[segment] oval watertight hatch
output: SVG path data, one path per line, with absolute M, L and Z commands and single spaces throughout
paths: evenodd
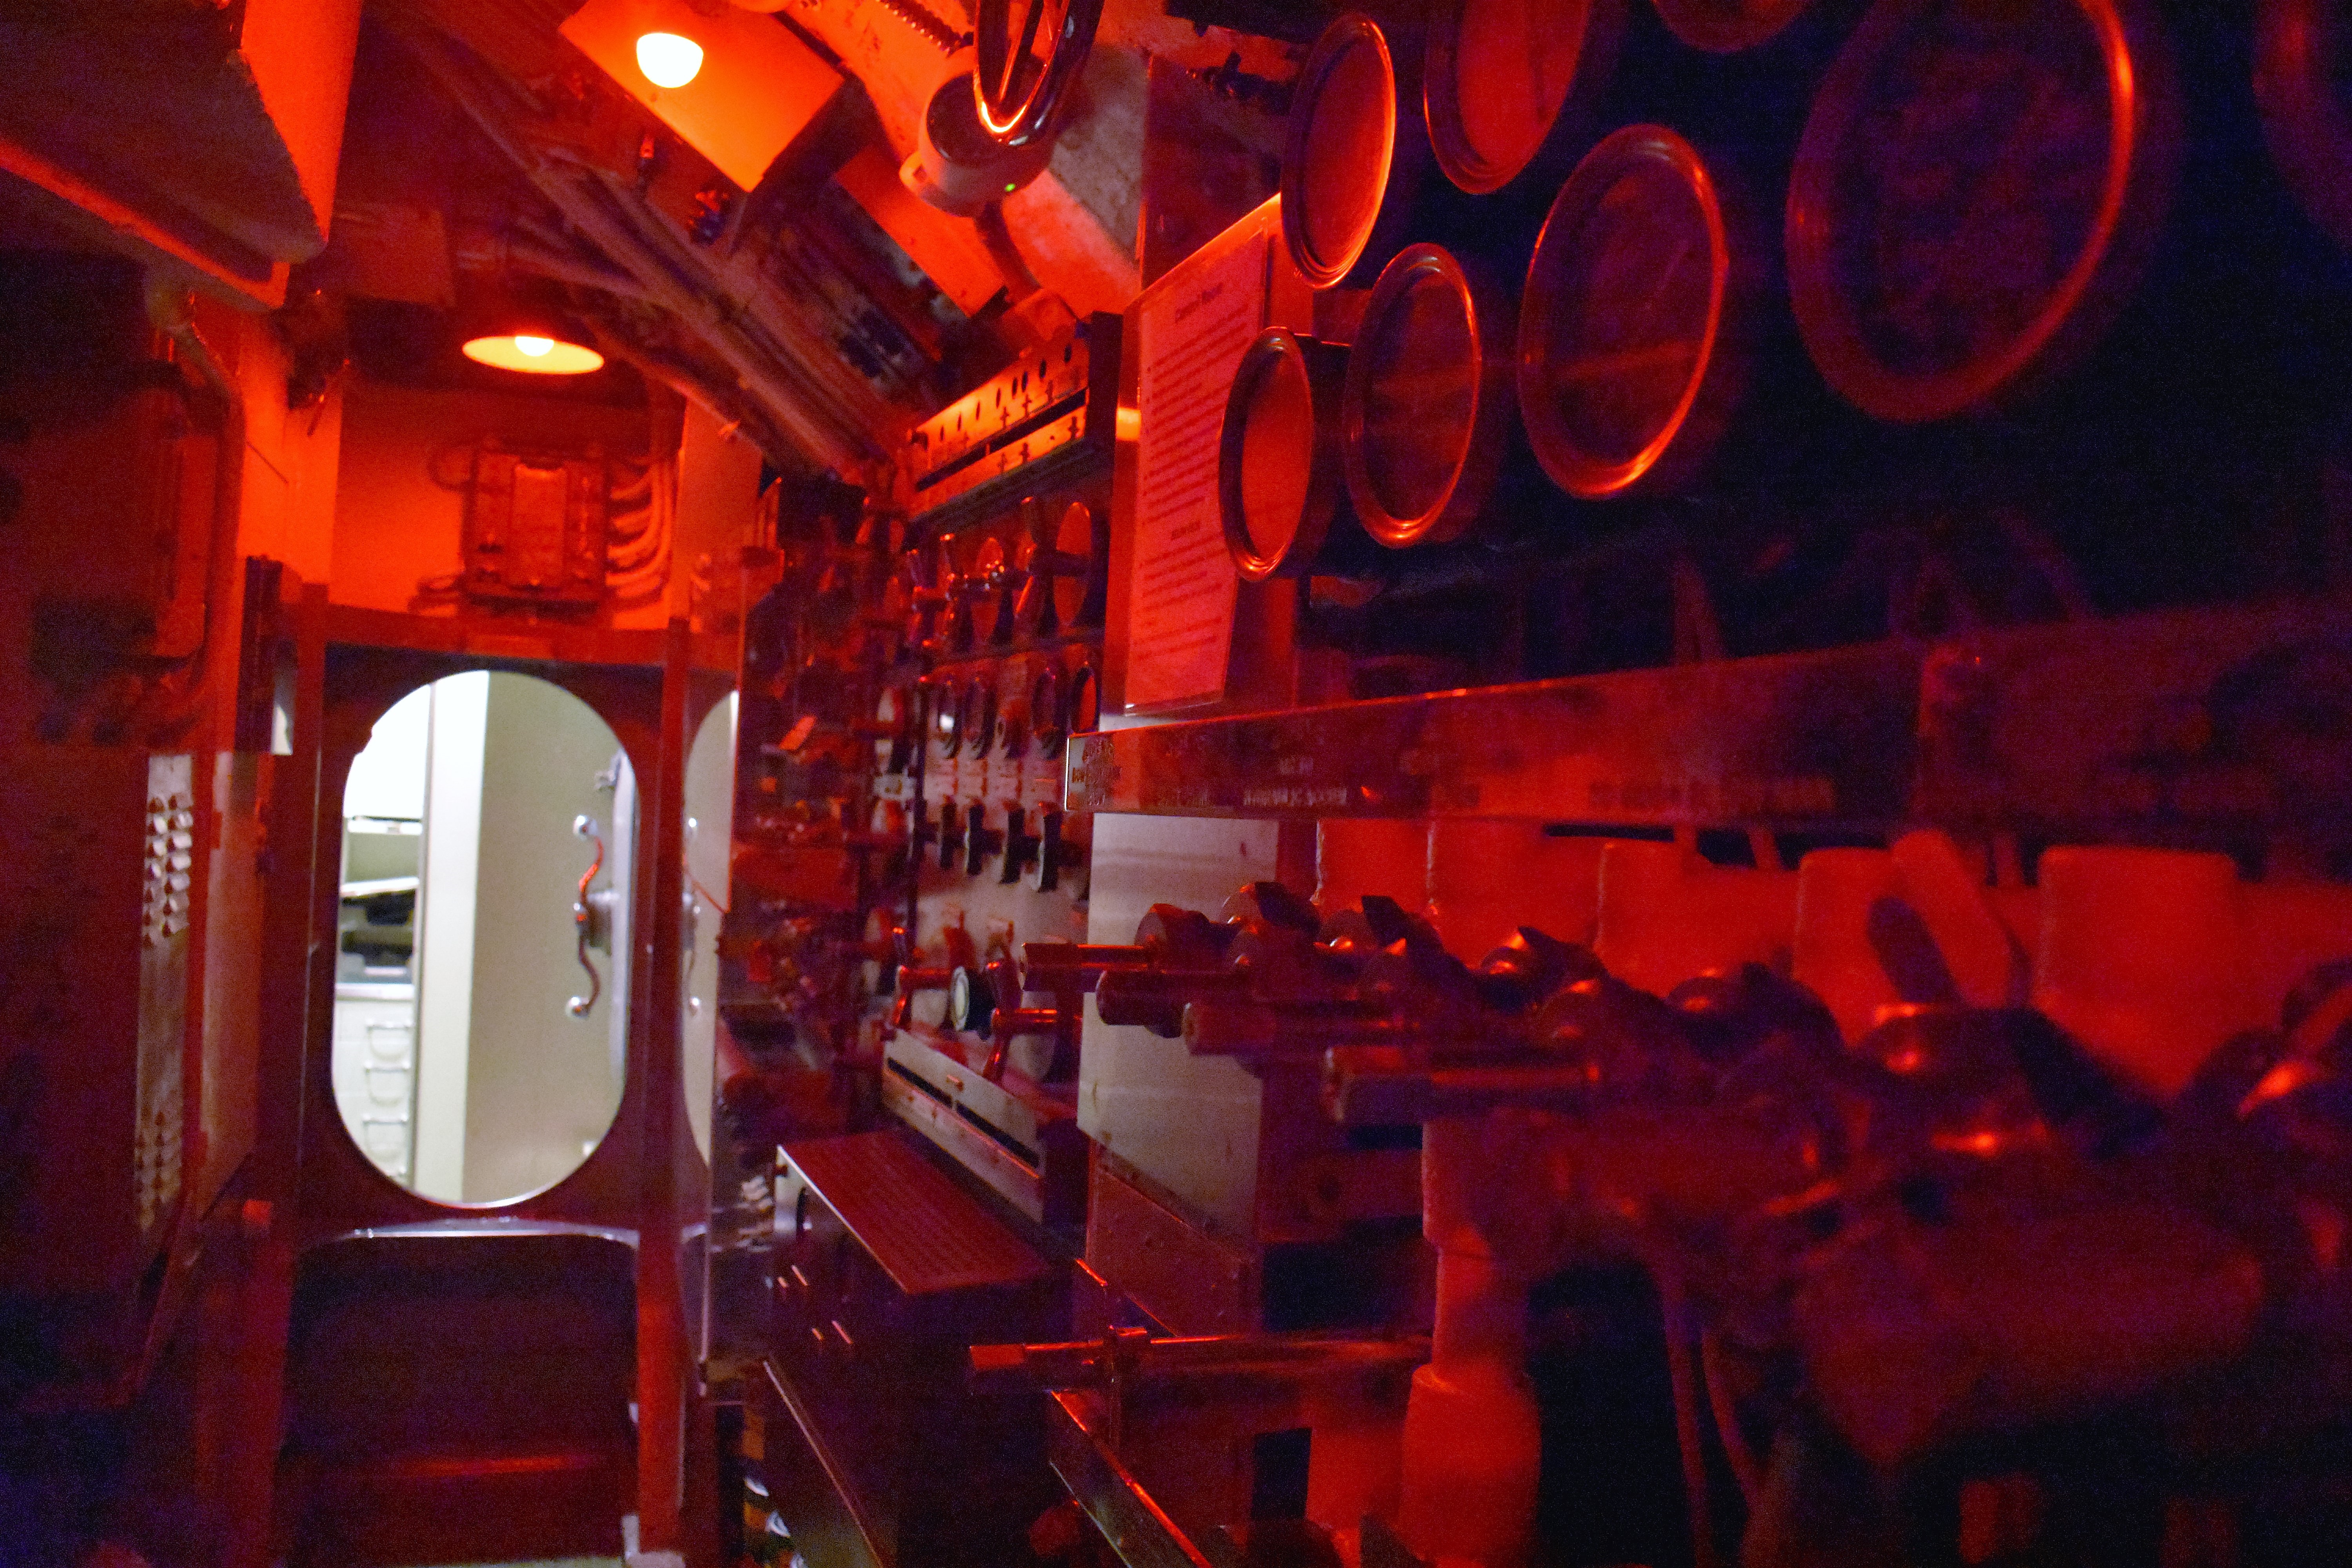
M 545 1190 L 574 1173 L 599 1145 L 617 1112 L 625 1074 L 631 868 L 636 811 L 634 779 L 613 729 L 580 698 L 536 676 L 475 670 L 414 690 L 378 719 L 346 782 L 331 1060 L 332 1092 L 346 1131 L 376 1171 L 425 1199 L 468 1206 L 509 1203 Z M 583 909 L 604 911 L 602 946 L 579 917 Z M 603 854 L 573 827 L 586 822 Z

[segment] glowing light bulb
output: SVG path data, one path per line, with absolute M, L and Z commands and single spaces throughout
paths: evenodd
M 653 32 L 641 36 L 636 41 L 636 59 L 643 75 L 657 88 L 680 89 L 693 80 L 700 70 L 705 55 L 701 47 L 691 39 L 673 33 Z
M 586 374 L 603 367 L 604 357 L 592 348 L 537 331 L 478 336 L 462 344 L 462 353 L 469 359 L 499 369 L 536 374 L 566 375 Z

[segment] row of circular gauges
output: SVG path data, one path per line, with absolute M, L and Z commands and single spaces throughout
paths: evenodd
M 2172 149 L 2132 144 L 2176 130 L 2169 56 L 2149 0 L 1875 0 L 1825 87 L 1807 139 L 1815 156 L 1855 164 L 1866 201 L 1910 174 L 1914 199 L 1932 185 L 1958 216 L 1998 169 L 2085 178 L 2105 216 L 2132 176 L 2116 164 L 2168 158 Z M 1285 237 L 1302 273 L 1321 287 L 1354 274 L 1377 230 L 1432 163 L 1462 191 L 1486 195 L 1522 179 L 1559 178 L 1584 137 L 1619 57 L 1629 0 L 1432 0 L 1420 47 L 1393 55 L 1378 23 L 1353 14 L 1327 28 L 1305 64 L 1292 102 L 1283 173 Z M 2253 85 L 2268 142 L 2287 182 L 2322 226 L 2349 247 L 2352 244 L 2352 9 L 2342 0 L 2256 0 Z M 1717 53 L 1741 50 L 1772 38 L 1814 0 L 1654 0 L 1668 28 L 1686 44 Z
M 1244 359 L 1226 413 L 1220 479 L 1227 537 L 1244 576 L 1306 572 L 1360 536 L 1333 523 L 1351 510 L 1370 540 L 1393 548 L 1459 538 L 1475 524 L 1519 438 L 1558 488 L 1588 501 L 1669 490 L 1691 479 L 1722 436 L 1749 377 L 1756 323 L 1775 268 L 1769 236 L 1705 156 L 1671 128 L 1637 124 L 1605 137 L 1576 163 L 1552 203 L 1517 295 L 1478 255 L 1409 244 L 1381 266 L 1348 351 L 1272 331 Z M 1997 406 L 2040 384 L 2096 340 L 2138 279 L 2168 202 L 2180 149 L 2168 51 L 2147 0 L 1876 0 L 1842 48 L 1809 112 L 1787 198 L 1784 252 L 1793 313 L 1809 353 L 1832 388 L 1874 417 L 1914 424 Z M 1282 216 L 1293 259 L 1318 285 L 1355 281 L 1413 216 L 1402 176 L 1395 65 L 1376 23 L 1349 16 L 1317 43 L 1294 99 Z M 1578 1 L 1527 8 L 1540 110 L 1573 96 L 1544 55 L 1538 17 L 1592 26 L 1601 7 Z M 1519 172 L 1497 153 L 1483 189 Z M 1513 142 L 1532 160 L 1559 131 Z M 1433 51 L 1428 102 L 1438 104 L 1442 51 Z M 1441 160 L 1451 135 L 1432 110 Z
M 1447 174 L 1465 189 L 1481 194 L 1508 181 L 1512 161 L 1533 155 L 1521 143 L 1538 142 L 1579 79 L 1599 75 L 1587 61 L 1590 54 L 1613 54 L 1626 0 L 1432 0 L 1428 18 L 1426 116 L 1433 137 L 1451 135 Z M 974 25 L 976 117 L 985 133 L 1005 147 L 1026 146 L 1057 129 L 1060 109 L 1083 71 L 1103 8 L 1102 0 L 978 0 Z M 1717 53 L 1740 50 L 1768 40 L 1810 6 L 1813 0 L 1654 0 L 1664 23 L 1686 45 Z
M 1709 190 L 1705 166 L 1683 139 L 1660 126 L 1622 130 L 1598 148 L 1563 193 L 1516 300 L 1490 269 L 1432 243 L 1407 247 L 1380 273 L 1351 347 L 1321 342 L 1278 327 L 1263 331 L 1244 353 L 1229 392 L 1219 441 L 1218 500 L 1225 539 L 1244 578 L 1356 574 L 1376 551 L 1461 540 L 1494 513 L 1488 503 L 1510 471 L 1532 460 L 1567 494 L 1590 500 L 1674 489 L 1697 468 L 1727 426 L 1747 375 L 1742 345 L 1728 327 L 1731 256 L 1719 223 L 1693 209 L 1694 245 L 1646 231 L 1664 251 L 1640 264 L 1581 236 L 1580 218 L 1619 224 L 1611 186 L 1672 177 L 1694 194 Z
M 1071 502 L 1053 524 L 1038 519 L 1010 542 L 992 534 L 970 541 L 949 535 L 927 549 L 908 551 L 883 593 L 877 614 L 887 625 L 904 625 L 909 647 L 937 657 L 1053 637 L 1101 625 L 1107 578 L 1099 521 L 1086 503 Z
M 995 670 L 961 680 L 940 679 L 886 692 L 878 703 L 873 730 L 891 747 L 886 772 L 907 773 L 915 765 L 914 737 L 924 737 L 932 761 L 1053 759 L 1060 756 L 1069 737 L 1097 730 L 1100 713 L 1099 678 L 1091 662 L 1073 666 L 1044 665 L 1028 677 L 1027 686 L 1006 695 Z
M 1846 42 L 1812 103 L 1789 186 L 1782 247 L 1794 316 L 1808 351 L 1832 388 L 1875 417 L 1917 423 L 1998 405 L 2045 382 L 2105 331 L 2141 273 L 2168 205 L 2179 160 L 2180 110 L 2167 41 L 2148 0 L 2061 0 L 1991 6 L 1974 0 L 1876 0 Z M 1370 393 L 1344 420 L 1475 423 L 1487 389 L 1517 393 L 1543 467 L 1570 494 L 1594 499 L 1671 486 L 1702 459 L 1742 381 L 1746 329 L 1776 261 L 1760 221 L 1700 154 L 1672 130 L 1647 125 L 1611 135 L 1578 163 L 1549 210 L 1517 315 L 1465 255 L 1458 286 L 1426 265 L 1385 272 L 1358 342 Z M 1397 114 L 1397 68 L 1377 24 L 1351 16 L 1328 28 L 1309 58 L 1294 100 L 1284 188 L 1285 238 L 1302 272 L 1322 286 L 1364 280 L 1412 229 L 1418 142 Z M 1518 12 L 1528 30 L 1470 45 L 1438 27 L 1428 60 L 1429 145 L 1456 181 L 1465 146 L 1489 150 L 1473 189 L 1492 189 L 1577 144 L 1569 112 L 1606 5 L 1560 0 Z M 2342 0 L 2264 0 L 2257 45 L 2259 97 L 2282 169 L 2318 216 L 2352 245 L 2352 121 L 2335 82 L 2346 60 Z M 1373 536 L 1390 543 L 1384 518 L 1418 538 L 1446 532 L 1423 505 L 1429 458 L 1398 457 L 1394 503 L 1366 514 Z M 1544 90 L 1519 101 L 1510 71 L 1481 79 L 1493 93 L 1437 111 L 1463 59 L 1520 58 Z

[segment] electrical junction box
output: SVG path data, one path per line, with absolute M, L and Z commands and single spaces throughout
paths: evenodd
M 608 479 L 602 458 L 525 456 L 486 445 L 476 451 L 465 519 L 463 590 L 468 597 L 489 602 L 592 609 L 602 603 L 605 592 Z

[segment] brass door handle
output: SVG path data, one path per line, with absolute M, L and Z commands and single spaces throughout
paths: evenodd
M 606 850 L 594 819 L 585 815 L 575 816 L 572 832 L 593 845 L 593 861 L 580 878 L 573 908 L 576 958 L 591 983 L 587 995 L 569 998 L 567 1011 L 572 1017 L 585 1017 L 602 995 L 602 977 L 588 954 L 592 944 L 609 951 L 609 891 L 600 896 L 591 892 L 591 883 L 603 868 Z

